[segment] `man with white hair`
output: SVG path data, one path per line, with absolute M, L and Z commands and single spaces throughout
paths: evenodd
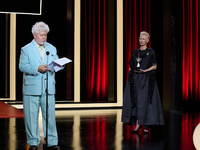
M 46 75 L 48 72 L 48 117 L 48 149 L 59 150 L 60 148 L 58 145 L 58 138 L 56 125 L 55 114 L 55 72 L 53 72 L 48 68 L 47 64 L 50 63 L 58 58 L 57 51 L 54 46 L 47 42 L 47 35 L 49 31 L 48 25 L 43 22 L 37 22 L 32 28 L 32 32 L 34 39 L 28 44 L 21 49 L 21 53 L 20 57 L 19 66 L 20 71 L 23 72 L 23 102 L 25 123 L 27 142 L 30 146 L 29 150 L 37 150 L 37 146 L 39 145 L 40 141 L 39 122 L 38 124 L 39 109 L 41 106 L 42 114 L 44 135 L 46 135 Z

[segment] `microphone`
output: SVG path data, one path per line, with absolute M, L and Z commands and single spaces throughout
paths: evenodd
M 46 52 L 47 58 L 47 65 L 48 65 L 48 55 L 51 53 L 48 51 Z M 48 66 L 47 66 L 47 67 L 48 67 Z
M 46 53 L 47 57 L 49 55 L 49 51 L 47 51 Z
M 47 70 L 46 77 L 46 149 L 48 149 L 48 146 L 47 148 L 48 144 L 48 72 Z M 47 51 L 46 54 L 48 56 L 49 54 L 51 52 Z M 47 57 L 47 65 L 48 63 L 48 57 Z

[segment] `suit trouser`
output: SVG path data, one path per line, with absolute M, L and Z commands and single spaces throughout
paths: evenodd
M 38 120 L 39 118 L 39 109 L 41 106 L 42 114 L 43 128 L 44 132 L 44 136 L 46 136 L 46 91 L 43 95 L 39 96 L 37 96 L 23 95 L 24 112 L 25 122 L 26 133 L 27 139 L 27 143 L 30 145 L 34 145 L 38 146 L 40 142 L 39 122 Z M 54 95 L 49 95 L 48 98 L 48 146 L 58 145 L 58 138 L 56 126 L 55 113 L 55 99 Z

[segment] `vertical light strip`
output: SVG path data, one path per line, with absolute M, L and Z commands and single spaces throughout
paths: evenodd
M 80 114 L 74 114 L 73 117 L 74 118 L 73 121 L 73 136 L 72 145 L 74 148 L 75 149 L 81 150 L 79 149 L 81 149 L 80 136 L 80 125 L 81 119 Z
M 16 14 L 10 14 L 10 100 L 16 100 Z
M 40 11 L 39 15 L 42 15 L 42 0 L 40 0 Z
M 120 106 L 122 105 L 123 97 L 123 0 L 117 0 L 117 102 Z
M 5 40 L 6 38 L 5 43 L 5 96 L 6 98 L 9 97 L 8 92 L 8 64 L 9 66 L 8 61 L 8 14 L 6 14 L 6 25 L 5 29 L 6 27 L 5 31 L 6 29 Z
M 12 144 L 15 143 L 17 143 L 17 139 L 16 134 L 13 133 L 16 133 L 16 118 L 9 118 L 9 150 L 16 150 L 16 144 Z
M 116 132 L 115 140 L 115 144 L 116 150 L 121 150 L 122 148 L 123 133 L 123 125 L 121 121 L 121 118 L 122 110 L 117 110 L 116 113 L 116 123 L 115 134 Z
M 81 4 L 81 0 L 75 0 L 74 3 L 75 3 L 74 12 L 74 102 L 80 102 L 80 18 L 81 20 L 80 16 Z

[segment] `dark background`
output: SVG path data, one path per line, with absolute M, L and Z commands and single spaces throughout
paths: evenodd
M 19 1 L 15 0 L 7 0 L 5 1 L 0 1 L 0 11 L 7 12 L 11 12 L 26 13 L 35 13 L 39 14 L 40 12 L 40 1 L 43 1 L 41 0 L 17 0 Z
M 18 66 L 20 54 L 21 47 L 22 47 L 29 43 L 33 40 L 33 36 L 31 32 L 31 29 L 34 24 L 39 21 L 42 21 L 49 25 L 50 29 L 48 36 L 47 41 L 53 45 L 57 48 L 57 53 L 60 58 L 65 57 L 73 60 L 73 40 L 74 42 L 73 35 L 73 0 L 61 1 L 58 3 L 52 0 L 43 1 L 43 8 L 41 16 L 29 15 L 17 15 L 16 22 L 17 26 L 16 28 L 17 34 L 16 32 L 17 38 L 16 36 L 17 63 L 16 61 L 17 67 L 17 76 L 16 74 L 17 81 L 17 85 L 16 83 L 17 89 L 17 100 L 22 101 L 22 73 L 19 71 Z M 73 88 L 72 84 L 67 83 L 73 81 L 73 62 L 65 67 L 65 69 L 61 71 L 56 73 L 56 99 L 59 100 L 73 99 L 73 93 L 71 90 Z M 68 87 L 71 91 L 67 96 L 66 92 Z M 70 78 L 68 79 L 68 75 Z
M 164 85 L 163 81 L 166 82 L 163 78 L 165 73 L 169 72 L 171 77 L 166 80 L 170 83 L 170 99 L 166 100 L 170 105 L 171 109 L 181 109 L 182 107 L 181 89 L 182 77 L 182 7 L 182 1 L 180 0 L 169 1 L 168 5 L 164 4 L 169 0 L 151 0 L 151 46 L 156 52 L 157 60 L 158 64 L 157 75 L 157 81 L 161 97 L 162 99 L 163 95 L 163 85 Z M 20 52 L 20 48 L 32 41 L 33 37 L 31 31 L 32 25 L 39 21 L 43 21 L 49 25 L 50 29 L 48 36 L 48 42 L 52 44 L 57 48 L 59 57 L 67 57 L 73 61 L 74 53 L 74 0 L 62 0 L 57 3 L 52 0 L 43 0 L 42 9 L 42 16 L 35 15 L 17 15 L 17 34 L 16 41 L 17 59 L 16 63 L 17 67 L 16 73 L 17 83 L 16 85 L 17 101 L 22 101 L 22 93 L 21 89 L 22 85 L 22 74 L 19 70 L 18 67 Z M 4 14 L 0 14 L 1 23 L 0 26 L 0 40 L 1 48 L 0 63 L 2 64 L 1 73 L 0 84 L 1 82 L 0 91 L 0 98 L 9 97 L 9 93 L 5 94 L 5 61 L 9 62 L 9 57 L 7 58 L 5 57 L 10 55 L 8 50 L 6 53 L 5 49 L 9 49 L 9 27 L 7 30 L 6 26 L 10 27 L 9 26 L 9 15 Z M 64 70 L 56 74 L 56 87 L 57 91 L 56 98 L 58 100 L 73 100 L 74 89 L 73 84 L 74 84 L 73 73 L 73 62 L 72 64 L 66 66 Z M 164 58 L 170 61 L 170 65 L 173 70 L 163 69 L 163 62 Z M 167 49 L 170 51 L 169 55 L 163 55 L 166 51 L 163 46 L 165 45 L 166 40 L 170 40 L 170 49 Z M 170 13 L 166 15 L 164 10 L 169 10 Z M 164 24 L 165 21 L 170 21 L 169 25 Z M 170 33 L 170 37 L 166 36 L 165 37 L 165 33 Z M 116 45 L 116 39 L 113 39 L 114 45 Z M 116 77 L 116 64 L 114 72 Z M 116 25 L 114 29 L 116 32 Z M 8 36 L 6 39 L 6 32 Z M 165 17 L 167 16 L 173 16 L 171 17 Z M 25 8 L 26 4 L 23 5 Z M 115 37 L 116 33 L 113 34 Z M 117 48 L 114 46 L 115 50 Z M 116 19 L 113 20 L 116 22 Z M 6 88 L 9 89 L 9 86 Z M 9 68 L 8 73 L 9 75 Z M 116 89 L 115 94 L 116 96 Z

